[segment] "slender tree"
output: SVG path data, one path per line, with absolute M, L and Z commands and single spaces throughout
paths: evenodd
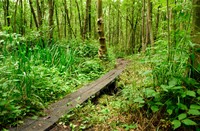
M 10 18 L 9 13 L 10 1 L 8 0 L 4 0 L 4 5 L 3 3 L 4 11 L 4 25 L 6 26 L 10 26 Z
M 51 45 L 52 42 L 53 36 L 53 32 L 54 26 L 53 28 L 54 24 L 53 18 L 54 12 L 54 0 L 48 0 L 49 12 L 49 42 Z
M 86 37 L 88 30 L 88 25 L 90 25 L 92 24 L 88 22 L 91 22 L 91 18 L 90 14 L 91 10 L 90 12 L 91 8 L 90 5 L 91 7 L 91 0 L 87 0 L 86 3 L 86 7 L 85 16 L 85 20 L 83 34 L 83 39 L 86 39 Z M 91 31 L 91 29 L 89 30 Z M 89 19 L 90 19 L 90 20 L 89 21 Z M 90 33 L 91 33 L 92 32 L 90 32 Z
M 192 77 L 198 81 L 200 81 L 200 0 L 193 0 L 193 15 L 192 32 L 192 39 L 195 44 L 196 44 L 194 48 L 194 57 L 191 58 L 191 63 L 193 67 L 192 68 Z
M 97 2 L 98 16 L 97 25 L 98 23 L 98 31 L 99 37 L 100 47 L 98 52 L 99 56 L 100 60 L 101 59 L 105 58 L 107 53 L 106 42 L 104 35 L 104 25 L 103 21 L 102 6 L 102 0 L 98 0 Z
M 17 0 L 15 4 L 15 9 L 13 17 L 14 16 L 13 28 L 13 32 L 17 33 L 16 32 L 16 18 L 17 16 L 16 17 L 17 13 L 18 1 L 20 0 Z
M 61 38 L 60 29 L 60 25 L 58 13 L 58 7 L 56 2 L 55 7 L 55 12 L 56 18 L 57 28 L 58 34 L 58 38 Z
M 42 10 L 41 9 L 39 0 L 36 0 L 37 9 L 38 23 L 39 28 L 42 24 Z
M 75 0 L 76 5 L 78 13 L 79 26 L 80 32 L 80 34 L 83 38 L 82 33 L 83 35 L 82 30 L 82 25 L 81 14 L 79 5 L 77 0 Z
M 31 13 L 32 13 L 35 24 L 38 30 L 39 25 L 38 27 L 38 24 L 35 12 L 33 7 L 32 0 L 29 0 L 29 4 L 31 9 Z
M 142 50 L 144 53 L 146 49 L 145 36 L 145 0 L 143 0 L 142 4 L 143 2 L 142 15 Z

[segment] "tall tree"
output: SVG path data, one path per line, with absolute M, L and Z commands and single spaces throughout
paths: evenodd
M 76 37 L 75 33 L 74 33 L 72 28 L 70 19 L 69 14 L 69 12 L 66 0 L 64 0 L 64 11 L 65 9 L 64 13 L 65 12 L 64 16 L 65 16 L 65 37 L 66 35 L 66 25 L 67 23 L 66 22 L 68 22 L 69 35 L 69 39 L 73 38 L 72 37 L 72 33 L 74 36 L 75 37 Z M 66 20 L 67 20 L 68 21 L 66 21 Z
M 42 24 L 42 10 L 41 9 L 39 0 L 36 0 L 37 9 L 38 23 L 39 28 Z
M 82 31 L 82 25 L 81 14 L 79 5 L 77 0 L 75 0 L 76 6 L 77 6 L 78 16 L 79 24 L 80 34 L 83 38 L 82 34 L 83 36 Z
M 14 16 L 13 28 L 13 32 L 16 33 L 16 17 L 17 13 L 18 1 L 20 0 L 17 0 L 15 4 L 15 9 L 13 17 Z
M 35 12 L 33 7 L 32 0 L 29 0 L 29 4 L 31 9 L 31 13 L 32 13 L 35 24 L 37 28 L 39 27 L 38 24 Z
M 192 69 L 192 77 L 194 78 L 198 81 L 200 81 L 200 0 L 193 0 L 193 15 L 192 32 L 191 36 L 192 34 L 192 39 L 195 44 L 196 44 L 194 50 L 194 52 L 193 56 L 194 55 L 191 59 L 192 64 L 193 68 Z
M 53 28 L 54 24 L 53 16 L 54 14 L 54 0 L 48 0 L 49 10 L 49 39 L 50 45 L 52 42 L 53 36 L 53 32 L 54 26 Z
M 104 35 L 104 25 L 103 21 L 102 6 L 102 0 L 98 0 L 97 2 L 98 16 L 97 25 L 98 23 L 98 31 L 99 37 L 100 47 L 98 52 L 99 56 L 100 60 L 101 59 L 105 58 L 107 53 L 106 42 Z
M 86 9 L 85 13 L 86 11 L 85 16 L 85 20 L 83 34 L 83 39 L 85 39 L 88 31 L 88 25 L 90 25 L 92 24 L 88 22 L 91 22 L 91 15 L 90 17 L 91 9 L 91 0 L 87 0 L 86 3 Z M 90 31 L 89 33 L 91 33 Z M 90 30 L 91 32 L 91 29 Z
M 58 34 L 58 38 L 61 38 L 60 30 L 60 26 L 58 12 L 58 7 L 56 2 L 55 7 L 55 12 L 56 18 L 57 28 Z
M 4 22 L 5 26 L 10 26 L 10 20 L 9 11 L 10 1 L 8 0 L 4 0 L 4 6 L 3 4 L 4 10 Z
M 142 15 L 142 50 L 144 53 L 146 49 L 145 36 L 145 0 L 143 0 L 142 4 L 143 2 Z

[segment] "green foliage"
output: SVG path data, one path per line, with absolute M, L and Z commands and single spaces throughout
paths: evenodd
M 30 38 L 28 40 L 16 34 L 11 34 L 1 33 L 0 36 L 2 38 L 0 44 L 0 110 L 0 125 L 5 126 L 8 124 L 15 125 L 22 122 L 20 120 L 25 116 L 29 115 L 40 114 L 40 111 L 45 108 L 48 104 L 57 99 L 61 98 L 67 94 L 77 89 L 80 85 L 97 78 L 104 73 L 105 69 L 98 59 L 94 59 L 97 53 L 97 48 L 90 42 L 80 44 L 79 41 L 68 41 L 67 44 L 64 42 L 59 43 L 55 43 L 48 47 L 43 47 L 45 41 L 36 41 L 36 43 L 30 44 L 30 41 L 33 42 Z
M 163 119 L 170 120 L 174 130 L 182 126 L 197 126 L 198 124 L 200 113 L 199 104 L 199 91 L 200 83 L 196 82 L 194 79 L 188 78 L 188 67 L 190 67 L 188 60 L 190 56 L 189 49 L 191 47 L 191 43 L 189 38 L 186 34 L 182 32 L 184 34 L 177 34 L 184 37 L 177 37 L 181 40 L 177 43 L 174 43 L 172 49 L 172 53 L 170 57 L 169 56 L 167 41 L 163 40 L 159 40 L 155 42 L 155 46 L 152 51 L 152 49 L 147 50 L 147 56 L 143 62 L 151 64 L 151 70 L 149 70 L 149 73 L 144 73 L 149 80 L 153 80 L 153 84 L 149 87 L 143 89 L 143 97 L 137 97 L 134 101 L 140 105 L 141 102 L 143 102 L 143 109 L 147 110 L 147 114 L 151 114 L 162 113 Z

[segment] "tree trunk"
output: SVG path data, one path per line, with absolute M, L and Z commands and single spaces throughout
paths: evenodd
M 59 22 L 58 11 L 57 5 L 55 3 L 55 12 L 56 18 L 57 28 L 58 34 L 58 38 L 61 38 L 60 32 L 60 28 L 59 24 L 60 26 Z
M 154 38 L 155 37 L 156 40 L 157 38 L 158 32 L 160 19 L 160 5 L 157 9 L 156 22 L 155 34 Z
M 172 54 L 171 49 L 172 48 L 171 45 L 171 39 L 170 34 L 171 36 L 170 31 L 170 17 L 169 4 L 169 0 L 167 0 L 167 24 L 168 38 L 168 59 L 170 62 L 172 58 Z
M 49 43 L 52 44 L 53 38 L 53 32 L 54 26 L 53 28 L 54 24 L 53 18 L 54 12 L 54 0 L 48 0 L 49 12 Z
M 4 11 L 4 22 L 5 26 L 10 26 L 10 22 L 9 9 L 9 4 L 10 4 L 9 0 L 4 0 L 4 5 L 3 3 Z
M 98 23 L 98 31 L 99 37 L 100 47 L 98 53 L 100 59 L 103 59 L 107 57 L 107 53 L 106 42 L 104 35 L 104 25 L 102 15 L 103 17 L 102 12 L 102 0 L 98 0 L 97 4 L 98 16 L 97 25 Z
M 143 0 L 143 4 L 142 13 L 142 52 L 145 52 L 146 48 L 145 37 L 145 0 Z
M 88 6 L 89 10 L 89 14 L 88 17 L 89 21 L 88 19 L 89 29 L 89 38 L 91 38 L 92 28 L 91 22 L 92 24 L 91 19 L 91 0 L 89 2 L 89 8 Z
M 66 0 L 64 0 L 64 36 L 66 39 L 67 35 L 67 9 L 65 8 L 67 8 L 66 1 Z
M 20 0 L 20 31 L 21 35 L 24 35 L 24 27 L 23 14 L 23 8 L 24 10 L 23 6 L 23 2 L 24 1 Z
M 35 24 L 38 30 L 39 25 L 38 27 L 38 22 L 37 21 L 35 12 L 32 4 L 32 0 L 29 0 L 29 4 L 31 9 L 31 13 L 32 13 Z
M 82 26 L 81 15 L 79 5 L 77 0 L 75 1 L 76 3 L 78 14 L 78 18 L 79 22 L 80 34 L 82 38 Z
M 17 11 L 18 1 L 20 0 L 17 0 L 15 4 L 14 19 L 13 26 L 13 32 L 16 33 L 16 19 Z
M 152 25 L 152 2 L 149 0 L 147 0 L 148 7 L 147 10 L 148 15 L 147 13 L 148 19 L 147 23 L 148 21 L 148 28 L 150 40 L 151 45 L 153 48 L 154 42 L 153 32 Z
M 109 3 L 108 16 L 109 14 L 108 21 L 108 41 L 110 47 L 111 41 L 111 3 Z
M 89 17 L 89 12 L 90 8 L 89 10 L 91 4 L 91 0 L 87 0 L 86 3 L 86 11 L 85 20 L 83 34 L 83 40 L 86 39 L 87 31 L 88 31 Z
M 192 28 L 192 32 L 191 34 L 193 43 L 195 43 L 196 44 L 194 48 L 194 54 L 193 52 L 194 57 L 192 58 L 191 59 L 191 63 L 193 67 L 192 68 L 192 78 L 193 78 L 200 82 L 200 0 L 193 0 L 193 19 Z
M 71 27 L 71 22 L 69 17 L 69 11 L 68 11 L 66 0 L 64 0 L 65 16 L 66 17 L 65 19 L 67 18 L 67 22 L 68 22 L 68 28 L 69 28 L 69 39 L 71 39 L 72 38 L 72 33 L 76 39 L 76 35 L 74 33 L 72 27 Z M 66 22 L 66 21 L 65 22 Z M 66 23 L 65 24 L 66 24 Z
M 42 13 L 39 0 L 36 0 L 37 7 L 37 11 L 38 21 L 38 26 L 41 27 L 42 23 Z

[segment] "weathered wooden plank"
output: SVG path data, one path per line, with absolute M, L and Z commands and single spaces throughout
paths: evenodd
M 14 131 L 42 131 L 50 129 L 53 124 L 58 121 L 58 119 L 68 112 L 73 108 L 82 103 L 92 96 L 93 95 L 94 95 L 105 87 L 109 84 L 114 81 L 117 76 L 123 71 L 127 63 L 125 62 L 123 63 L 122 63 L 115 69 L 107 73 L 107 74 L 93 82 L 81 88 L 75 92 L 68 95 L 63 99 L 51 105 L 49 109 L 46 112 L 48 115 L 44 117 L 41 117 L 36 120 L 27 119 L 25 120 L 25 124 L 19 127 L 13 128 L 9 130 Z

